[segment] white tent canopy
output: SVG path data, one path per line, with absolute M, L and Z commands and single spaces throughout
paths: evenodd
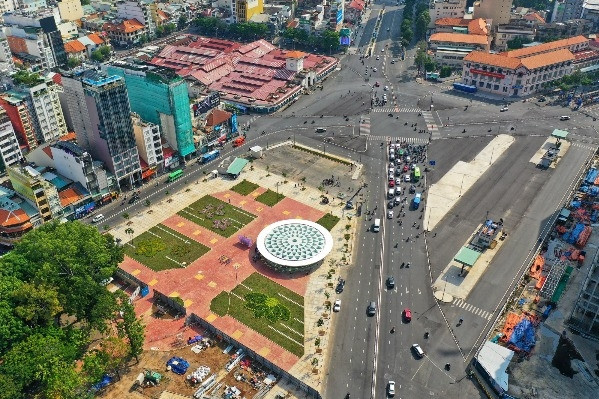
M 497 344 L 487 341 L 483 346 L 477 358 L 478 363 L 486 370 L 489 375 L 505 393 L 508 389 L 508 376 L 506 370 L 509 365 L 511 360 L 514 355 L 513 351 Z

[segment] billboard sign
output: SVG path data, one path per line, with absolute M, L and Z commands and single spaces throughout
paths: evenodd
M 199 116 L 199 115 L 207 112 L 211 109 L 219 105 L 220 103 L 220 96 L 219 92 L 212 92 L 208 96 L 198 103 L 194 104 L 193 108 L 195 117 Z

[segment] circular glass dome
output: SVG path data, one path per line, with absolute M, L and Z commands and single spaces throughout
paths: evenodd
M 333 242 L 331 234 L 322 226 L 313 222 L 299 219 L 291 219 L 277 222 L 268 226 L 262 230 L 258 237 L 257 242 L 258 249 L 262 255 L 270 265 L 276 268 L 289 268 L 287 269 L 312 267 L 324 259 L 329 253 L 332 248 Z

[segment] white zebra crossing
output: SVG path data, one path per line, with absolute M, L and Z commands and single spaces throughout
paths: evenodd
M 360 119 L 360 125 L 359 132 L 360 136 L 364 136 L 362 135 L 368 136 L 370 133 L 370 129 L 371 125 L 370 121 L 370 117 L 366 116 L 361 116 Z
M 438 127 L 435 122 L 432 112 L 428 111 L 422 111 L 422 114 L 425 120 L 426 125 L 428 130 L 431 135 L 431 139 L 437 139 L 441 137 Z
M 373 109 L 373 112 L 379 113 L 386 112 L 391 112 L 410 113 L 418 113 L 422 111 L 418 108 L 409 108 L 389 107 L 379 107 L 381 108 L 377 108 Z
M 389 141 L 396 142 L 397 140 L 405 142 L 409 144 L 428 144 L 428 138 L 421 137 L 417 137 L 385 136 L 380 136 L 368 135 L 367 138 L 368 141 Z
M 487 320 L 490 320 L 493 314 L 490 312 L 481 309 L 473 305 L 469 304 L 463 300 L 458 298 L 453 299 L 453 304 L 469 312 L 474 314 Z

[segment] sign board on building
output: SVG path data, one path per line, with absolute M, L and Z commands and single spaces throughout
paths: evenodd
M 471 73 L 478 74 L 486 76 L 489 76 L 502 79 L 505 78 L 505 75 L 503 74 L 491 72 L 473 68 L 471 68 L 470 71 Z
M 220 103 L 220 96 L 219 92 L 212 92 L 208 96 L 198 103 L 194 104 L 193 108 L 194 110 L 194 117 L 199 115 L 207 112 L 211 109 L 219 105 Z

